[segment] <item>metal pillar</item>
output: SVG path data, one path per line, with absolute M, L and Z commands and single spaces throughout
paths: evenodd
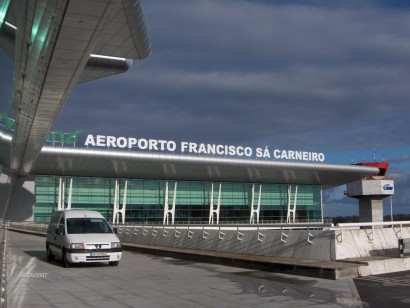
M 63 210 L 64 204 L 64 187 L 61 176 L 59 179 L 58 202 L 58 210 Z
M 255 208 L 254 204 L 255 190 L 255 184 L 252 184 L 252 196 L 251 207 L 250 224 L 259 224 L 260 210 L 261 202 L 261 198 L 262 186 L 263 185 L 259 184 L 259 189 L 258 200 L 256 208 Z M 255 216 L 256 218 L 256 223 L 255 220 Z
M 321 222 L 324 223 L 323 210 L 323 191 L 321 187 L 320 189 L 320 201 L 321 205 L 320 203 L 321 207 Z
M 58 203 L 58 210 L 69 210 L 71 209 L 72 199 L 72 185 L 73 179 L 71 176 L 70 181 L 68 195 L 68 199 L 67 208 L 65 205 L 65 180 L 62 180 L 64 179 L 60 177 L 59 180 L 59 184 Z
M 391 218 L 391 222 L 393 222 L 393 209 L 392 194 L 390 197 L 390 206 Z
M 68 197 L 68 201 L 66 209 L 69 210 L 71 209 L 72 201 L 72 189 L 73 179 L 71 176 L 70 181 L 69 190 Z
M 121 214 L 122 225 L 123 224 L 125 224 L 126 202 L 127 192 L 127 187 L 128 181 L 126 180 L 125 182 L 123 199 L 123 203 L 121 209 L 120 208 L 120 203 L 119 184 L 117 179 L 115 182 L 114 200 L 113 215 L 113 222 L 119 224 L 119 214 Z
M 214 194 L 213 183 L 211 185 L 211 194 L 210 207 L 209 224 L 214 224 L 214 217 L 216 214 L 216 224 L 219 224 L 220 206 L 221 197 L 221 193 L 222 183 L 219 184 L 219 188 L 217 206 L 215 210 L 214 207 L 214 201 L 213 203 L 214 198 Z
M 175 220 L 175 212 L 176 202 L 177 186 L 177 182 L 174 183 L 174 191 L 173 198 L 172 207 L 173 208 L 169 209 L 169 193 L 168 180 L 166 183 L 164 206 L 164 213 L 163 224 L 169 224 L 169 217 L 171 214 L 172 220 L 172 224 L 174 224 Z
M 291 199 L 292 189 L 292 185 L 289 185 L 288 188 L 288 204 L 287 219 L 287 223 L 295 223 L 295 216 L 297 205 L 297 201 L 298 185 L 295 185 L 295 188 L 293 202 L 293 206 L 292 208 Z

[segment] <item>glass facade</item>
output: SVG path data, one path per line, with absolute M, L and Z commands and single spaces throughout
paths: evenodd
M 205 224 L 209 222 L 211 198 L 213 197 L 213 208 L 217 209 L 218 199 L 220 200 L 220 206 L 219 223 L 249 223 L 252 209 L 252 195 L 255 209 L 260 198 L 260 223 L 285 223 L 287 218 L 288 206 L 289 201 L 292 209 L 296 202 L 295 219 L 299 222 L 322 222 L 321 188 L 317 185 L 298 185 L 296 194 L 296 185 L 278 184 L 262 184 L 262 190 L 258 184 L 254 185 L 254 195 L 252 191 L 253 185 L 248 183 L 219 183 L 188 181 L 131 180 L 118 179 L 119 194 L 118 203 L 123 206 L 125 186 L 127 181 L 126 206 L 126 223 L 163 223 L 164 209 L 167 187 L 168 185 L 168 204 L 171 208 L 174 200 L 174 191 L 176 191 L 175 202 L 175 223 L 200 223 Z M 99 211 L 106 217 L 108 221 L 112 221 L 115 196 L 116 179 L 100 178 L 73 178 L 72 182 L 71 205 L 73 209 L 90 209 Z M 53 176 L 36 176 L 35 181 L 35 197 L 34 218 L 36 222 L 48 222 L 53 212 L 57 210 L 59 198 L 63 199 L 66 206 L 69 198 L 70 184 L 70 178 L 61 178 Z M 59 197 L 60 179 L 62 183 L 62 193 L 63 197 Z M 221 192 L 219 197 L 219 188 Z

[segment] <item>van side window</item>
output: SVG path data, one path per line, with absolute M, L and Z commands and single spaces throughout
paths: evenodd
M 48 231 L 54 232 L 58 225 L 58 223 L 62 214 L 61 212 L 57 212 L 55 213 L 54 213 L 50 221 L 50 222 L 49 226 Z
M 58 228 L 62 228 L 62 231 L 63 229 L 65 233 L 65 215 L 63 214 L 60 219 L 58 226 Z

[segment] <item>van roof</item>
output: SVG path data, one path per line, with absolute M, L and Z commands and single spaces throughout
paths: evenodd
M 87 217 L 98 218 L 104 218 L 99 212 L 90 210 L 65 210 L 61 211 L 58 211 L 64 213 L 66 218 L 83 218 Z

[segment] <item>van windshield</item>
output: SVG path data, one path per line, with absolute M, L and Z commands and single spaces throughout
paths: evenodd
M 78 234 L 101 233 L 112 233 L 112 229 L 106 221 L 105 219 L 99 218 L 67 218 L 67 234 Z

